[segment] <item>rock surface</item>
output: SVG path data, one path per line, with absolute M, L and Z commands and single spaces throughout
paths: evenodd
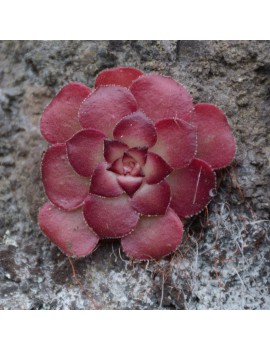
M 257 41 L 98 41 L 26 42 L 4 41 L 0 43 L 0 257 L 0 309 L 243 309 L 270 309 L 270 223 L 269 219 L 270 197 L 270 43 Z M 71 263 L 40 231 L 36 219 L 38 209 L 45 199 L 40 176 L 40 158 L 47 145 L 39 133 L 39 120 L 44 107 L 61 87 L 69 81 L 79 81 L 92 86 L 97 73 L 103 69 L 119 65 L 130 65 L 148 72 L 157 72 L 170 75 L 183 84 L 192 92 L 195 101 L 214 103 L 225 111 L 236 136 L 238 148 L 236 159 L 233 166 L 221 172 L 224 176 L 218 192 L 208 209 L 187 224 L 184 242 L 175 254 L 156 263 L 131 263 L 120 251 L 118 242 L 104 242 L 90 257 L 73 262 L 78 278 L 73 277 Z

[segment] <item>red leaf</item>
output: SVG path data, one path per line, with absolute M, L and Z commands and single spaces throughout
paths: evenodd
M 39 211 L 39 216 L 38 220 L 41 229 L 44 233 L 54 244 L 58 246 L 60 250 L 68 256 L 77 257 L 83 257 L 93 252 L 99 240 L 92 230 L 86 225 L 81 208 L 74 211 L 69 212 L 59 209 L 49 202 L 46 202 Z
M 122 157 L 124 153 L 124 152 L 128 150 L 128 146 L 125 144 L 118 141 L 114 140 L 105 139 L 104 144 L 104 155 L 105 159 L 108 163 L 112 163 L 117 159 Z
M 145 184 L 142 185 L 133 196 L 131 200 L 131 205 L 140 213 L 144 215 L 164 215 L 170 203 L 170 187 L 166 181 L 159 182 L 161 183 L 151 185 Z
M 88 193 L 90 179 L 78 175 L 73 169 L 70 164 L 67 156 L 66 145 L 64 144 L 57 144 L 49 148 L 43 157 L 42 164 L 42 178 L 46 194 L 51 202 L 61 209 L 72 210 L 80 206 L 83 202 Z
M 158 134 L 157 142 L 151 150 L 152 151 L 160 155 L 171 167 L 176 168 L 182 168 L 187 166 L 191 161 L 194 157 L 196 150 L 196 128 L 193 126 L 185 122 L 178 119 L 165 119 L 160 121 L 156 124 L 157 136 Z
M 156 141 L 156 137 L 157 137 L 155 128 L 153 122 L 141 111 L 137 111 L 123 118 L 116 126 L 113 133 L 115 139 L 125 143 L 131 147 L 149 147 L 154 145 Z
M 137 103 L 133 96 L 128 89 L 120 86 L 103 86 L 94 91 L 90 96 L 83 101 L 79 110 L 79 118 L 81 123 L 84 128 L 92 128 L 103 132 L 106 136 L 111 138 L 113 135 L 113 130 L 116 124 L 125 116 L 137 110 Z
M 118 175 L 117 178 L 118 182 L 120 185 L 125 191 L 129 196 L 132 196 L 142 184 L 143 178 L 141 177 L 137 177 L 126 175 Z
M 140 164 L 140 166 L 144 166 L 146 162 L 147 156 L 147 148 L 145 147 L 140 147 L 142 148 L 133 147 L 135 148 L 130 148 L 127 152 L 127 154 L 131 156 L 134 160 Z
M 220 109 L 213 105 L 209 104 L 196 104 L 193 116 L 193 122 L 197 127 L 198 148 L 196 157 L 205 161 L 211 165 L 213 169 L 219 169 L 225 167 L 232 162 L 235 155 L 236 149 L 235 141 L 226 117 L 224 113 Z
M 145 260 L 154 259 L 158 260 L 176 250 L 182 239 L 183 229 L 183 225 L 179 218 L 171 208 L 169 208 L 166 214 L 162 216 L 142 217 L 134 231 L 132 233 L 121 240 L 122 247 L 124 251 L 131 259 L 138 260 Z
M 107 169 L 115 173 L 122 175 L 124 174 L 123 164 L 122 157 L 120 157 L 120 158 L 114 161 L 113 164 Z
M 131 83 L 144 73 L 135 68 L 131 67 L 115 67 L 117 68 L 106 69 L 99 73 L 96 79 L 95 86 L 96 88 L 102 85 L 110 85 L 110 84 L 123 86 L 128 88 L 131 84 Z
M 161 181 L 172 172 L 172 168 L 158 155 L 154 153 L 150 152 L 148 152 L 146 164 L 145 165 L 142 169 L 145 175 L 145 178 L 148 184 L 153 184 L 158 183 Z
M 85 201 L 84 210 L 84 215 L 86 220 L 89 225 L 101 239 L 110 238 L 116 238 L 123 237 L 131 232 L 135 227 L 138 221 L 139 217 L 138 213 L 134 211 L 130 204 L 128 196 L 124 195 L 114 198 L 103 198 L 93 195 L 89 195 Z
M 140 77 L 131 85 L 130 89 L 137 101 L 139 109 L 140 107 L 146 114 L 146 115 L 156 122 L 165 118 L 181 118 L 193 110 L 192 98 L 189 92 L 181 85 L 171 78 L 155 74 L 148 74 Z
M 134 168 L 135 168 L 136 173 L 138 173 L 138 170 L 136 170 L 135 165 L 136 165 L 136 161 L 130 156 L 126 153 L 125 153 L 122 158 L 123 168 L 124 175 L 128 174 L 129 176 Z
M 170 205 L 181 218 L 185 217 L 189 217 L 203 210 L 207 205 L 216 191 L 216 179 L 215 174 L 209 165 L 203 161 L 198 159 L 194 159 L 189 166 L 185 168 L 173 171 L 167 179 L 171 189 L 171 193 L 172 197 Z
M 41 118 L 40 127 L 43 137 L 50 143 L 62 143 L 68 140 L 74 134 L 81 129 L 78 117 L 78 111 L 82 102 L 92 91 L 86 86 L 80 83 L 73 82 L 64 86 L 45 109 Z
M 117 175 L 108 169 L 107 171 L 108 165 L 106 162 L 104 162 L 100 164 L 99 165 L 95 170 L 91 180 L 90 193 L 106 197 L 116 197 L 124 193 L 123 189 L 120 187 L 117 181 Z
M 68 157 L 71 164 L 75 171 L 82 176 L 86 177 L 90 177 L 93 173 L 96 167 L 103 159 L 103 149 L 104 139 L 105 135 L 98 131 L 91 129 L 86 130 L 82 130 L 75 134 L 72 138 L 67 141 L 67 147 Z
M 130 175 L 136 177 L 144 177 L 144 174 L 140 165 L 138 164 L 140 163 L 136 163 L 133 169 L 131 170 Z

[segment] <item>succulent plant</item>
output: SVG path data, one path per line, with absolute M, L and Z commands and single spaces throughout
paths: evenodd
M 93 91 L 81 83 L 72 82 L 63 87 L 46 108 L 41 119 L 41 133 L 51 145 L 44 154 L 42 161 L 42 179 L 48 200 L 39 211 L 39 225 L 48 238 L 68 256 L 83 257 L 94 251 L 100 239 L 120 238 L 123 251 L 133 260 L 159 259 L 175 251 L 181 242 L 183 233 L 183 219 L 191 217 L 204 209 L 216 192 L 216 179 L 215 170 L 225 167 L 233 160 L 235 153 L 235 141 L 225 115 L 219 108 L 211 104 L 198 104 L 194 106 L 191 95 L 185 88 L 170 77 L 154 74 L 145 74 L 137 69 L 129 67 L 118 67 L 102 71 L 97 77 Z

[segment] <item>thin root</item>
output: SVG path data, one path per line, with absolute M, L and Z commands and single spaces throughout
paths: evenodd
M 83 285 L 79 279 L 76 272 L 74 264 L 72 261 L 73 260 L 69 257 L 68 257 L 72 270 L 73 277 L 75 281 L 76 284 L 80 286 L 80 287 L 89 299 L 92 304 L 93 305 L 95 309 L 99 309 L 99 306 L 97 305 L 92 297 L 87 290 Z

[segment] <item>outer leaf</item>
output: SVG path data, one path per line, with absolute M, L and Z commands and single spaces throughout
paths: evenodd
M 198 148 L 196 157 L 204 160 L 211 165 L 213 169 L 219 169 L 225 167 L 230 163 L 231 163 L 235 155 L 236 149 L 235 141 L 226 117 L 224 113 L 220 109 L 213 105 L 209 104 L 196 104 L 192 122 L 197 126 L 198 134 Z
M 194 159 L 189 166 L 185 168 L 173 171 L 167 179 L 171 189 L 171 193 L 172 197 L 170 205 L 181 218 L 185 217 L 189 217 L 203 210 L 207 205 L 216 191 L 216 179 L 215 174 L 209 165 L 203 161 L 198 159 Z
M 77 257 L 83 257 L 91 253 L 95 248 L 99 240 L 98 238 L 85 222 L 81 208 L 74 211 L 68 212 L 59 209 L 49 202 L 46 202 L 39 211 L 39 216 L 38 220 L 41 229 L 44 233 L 54 244 L 58 246 L 60 250 L 68 256 Z
M 125 116 L 137 110 L 137 103 L 133 96 L 128 89 L 120 86 L 102 86 L 96 90 L 87 98 L 83 102 L 79 110 L 79 116 L 80 122 L 84 128 L 92 128 L 103 132 L 106 136 L 111 138 L 113 135 L 113 130 L 116 124 Z
M 181 118 L 193 110 L 192 98 L 189 92 L 181 85 L 171 78 L 155 74 L 148 74 L 140 77 L 131 85 L 130 90 L 137 100 L 139 108 L 141 108 L 146 114 L 149 117 L 156 122 L 165 118 Z
M 84 216 L 88 224 L 101 239 L 110 238 L 116 238 L 123 237 L 131 232 L 135 227 L 138 221 L 139 217 L 138 213 L 134 211 L 130 204 L 129 199 L 127 195 L 123 195 L 115 198 L 103 198 L 93 195 L 89 195 L 85 201 L 84 210 Z
M 41 132 L 44 138 L 50 143 L 62 143 L 68 140 L 74 134 L 81 129 L 78 117 L 78 111 L 82 102 L 92 91 L 86 86 L 80 83 L 73 82 L 66 85 L 60 91 L 53 99 L 49 105 L 45 109 L 41 119 L 40 126 Z
M 82 176 L 87 177 L 91 177 L 96 167 L 103 159 L 103 149 L 104 139 L 105 135 L 98 131 L 91 129 L 86 130 L 82 130 L 75 134 L 72 138 L 67 141 L 67 147 L 68 157 L 71 164 L 75 171 Z
M 129 87 L 133 81 L 143 74 L 144 73 L 135 68 L 131 67 L 115 67 L 117 68 L 106 69 L 99 73 L 96 79 L 95 86 L 96 87 L 113 84 L 114 85 L 119 85 L 125 87 Z
M 139 222 L 133 233 L 132 233 L 121 240 L 122 247 L 124 251 L 131 259 L 138 260 L 144 260 L 155 259 L 157 260 L 169 254 L 175 250 L 182 240 L 183 226 L 179 218 L 172 209 L 169 208 L 167 212 L 164 216 L 146 217 L 142 217 Z
M 67 157 L 65 144 L 57 144 L 49 148 L 43 157 L 42 164 L 42 178 L 46 194 L 51 202 L 53 203 L 58 207 L 65 210 L 72 210 L 80 206 L 83 202 L 88 193 L 90 179 L 82 177 L 75 172 L 71 166 Z
M 182 168 L 187 166 L 191 161 L 194 157 L 196 150 L 196 128 L 193 126 L 185 122 L 178 119 L 167 119 L 159 121 L 156 125 L 157 135 L 158 135 L 157 142 L 151 150 L 152 151 L 158 154 L 173 168 Z

